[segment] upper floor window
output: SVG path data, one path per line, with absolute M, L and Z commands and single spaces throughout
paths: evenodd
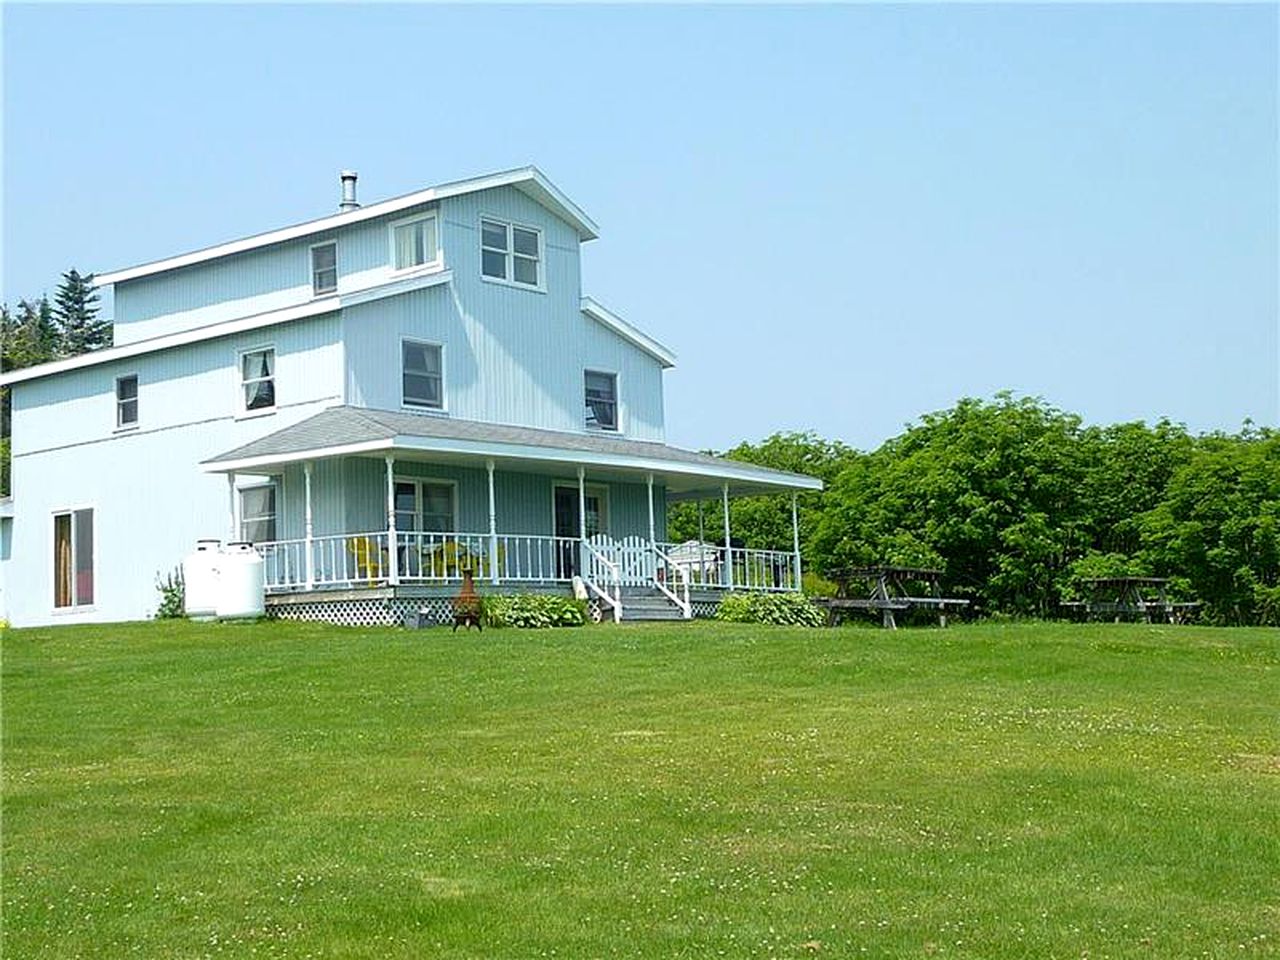
M 585 392 L 586 424 L 588 428 L 612 431 L 618 430 L 617 401 L 617 379 L 616 374 L 587 370 L 585 374 Z
M 336 242 L 328 242 L 311 247 L 311 262 L 313 295 L 321 295 L 331 293 L 337 290 Z
M 264 348 L 241 353 L 241 368 L 243 408 L 247 412 L 272 410 L 275 405 L 274 374 L 274 348 Z
M 431 263 L 437 259 L 436 216 L 432 214 L 392 223 L 393 266 L 395 270 L 405 270 Z
M 94 600 L 94 578 L 93 509 L 78 509 L 55 513 L 53 517 L 54 608 L 63 608 L 91 605 Z
M 243 541 L 256 544 L 275 541 L 277 537 L 277 488 L 275 482 L 239 489 L 240 515 L 240 532 Z
M 402 381 L 403 401 L 404 405 L 438 409 L 443 409 L 443 377 L 442 348 L 438 345 L 408 340 L 403 340 L 402 345 Z
M 117 428 L 124 428 L 134 426 L 138 423 L 138 375 L 129 375 L 116 378 L 115 382 L 116 402 L 116 420 Z
M 532 287 L 539 287 L 541 282 L 541 233 L 536 229 L 485 218 L 481 222 L 482 258 L 482 275 L 487 278 L 502 280 Z

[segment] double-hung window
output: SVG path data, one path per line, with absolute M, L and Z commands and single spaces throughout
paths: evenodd
M 138 378 L 136 374 L 119 377 L 115 380 L 116 403 L 116 428 L 120 429 L 136 426 L 138 422 Z
M 241 353 L 241 384 L 243 407 L 244 412 L 268 411 L 275 408 L 274 369 L 274 348 L 265 348 Z
M 433 263 L 437 260 L 438 252 L 435 214 L 430 214 L 393 223 L 391 228 L 393 268 L 398 271 L 411 269 Z
M 313 294 L 317 296 L 333 293 L 337 288 L 336 242 L 328 242 L 311 247 L 311 263 Z
M 416 531 L 444 533 L 456 532 L 454 507 L 455 487 L 451 482 L 423 480 L 395 480 L 396 529 L 400 532 Z
M 481 221 L 481 245 L 482 275 L 487 278 L 501 280 L 538 289 L 541 283 L 541 259 L 542 240 L 540 230 L 484 217 Z
M 432 409 L 444 409 L 442 348 L 438 345 L 404 339 L 402 343 L 402 393 L 404 405 Z
M 586 424 L 589 429 L 617 431 L 618 427 L 617 378 L 615 374 L 588 370 L 585 373 L 585 404 Z
M 275 541 L 277 537 L 277 487 L 274 482 L 240 489 L 239 493 L 240 511 L 240 527 L 241 539 L 246 542 L 255 544 Z
M 91 605 L 94 601 L 94 529 L 92 509 L 78 509 L 55 513 L 53 517 L 54 608 L 69 608 Z

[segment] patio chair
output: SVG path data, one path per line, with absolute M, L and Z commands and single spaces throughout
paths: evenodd
M 357 575 L 357 579 L 363 579 L 371 586 L 378 580 L 382 578 L 384 552 L 374 538 L 365 536 L 347 538 L 347 548 L 354 560 Z

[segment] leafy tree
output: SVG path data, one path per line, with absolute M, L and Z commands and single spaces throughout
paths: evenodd
M 93 274 L 83 276 L 73 268 L 64 273 L 54 299 L 54 313 L 59 329 L 61 356 L 72 356 L 109 346 L 112 342 L 112 328 L 109 322 L 98 317 L 99 299 L 93 284 Z
M 1142 557 L 1158 573 L 1186 575 L 1195 594 L 1205 603 L 1205 618 L 1217 623 L 1280 623 L 1280 433 L 1248 427 L 1238 435 L 1211 434 L 1199 440 L 1191 457 L 1172 475 L 1161 503 L 1142 517 Z
M 1030 398 L 1016 399 L 1006 392 L 991 402 L 966 398 L 949 410 L 930 414 L 859 463 L 845 469 L 833 485 L 817 538 L 819 562 L 830 572 L 849 564 L 881 563 L 943 567 L 952 592 L 972 598 L 980 609 L 1047 615 L 1057 607 L 1061 574 L 1073 558 L 1084 551 L 1079 490 L 1085 471 L 1078 418 Z

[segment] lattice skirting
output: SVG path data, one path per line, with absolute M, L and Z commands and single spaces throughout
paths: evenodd
M 416 626 L 419 621 L 419 611 L 424 611 L 424 622 L 451 623 L 453 600 L 449 597 L 396 597 L 389 598 L 347 599 L 335 601 L 308 601 L 279 605 L 268 605 L 266 612 L 268 617 L 284 620 L 326 622 L 342 626 Z
M 719 606 L 719 600 L 701 600 L 693 599 L 690 603 L 694 618 L 714 618 Z

